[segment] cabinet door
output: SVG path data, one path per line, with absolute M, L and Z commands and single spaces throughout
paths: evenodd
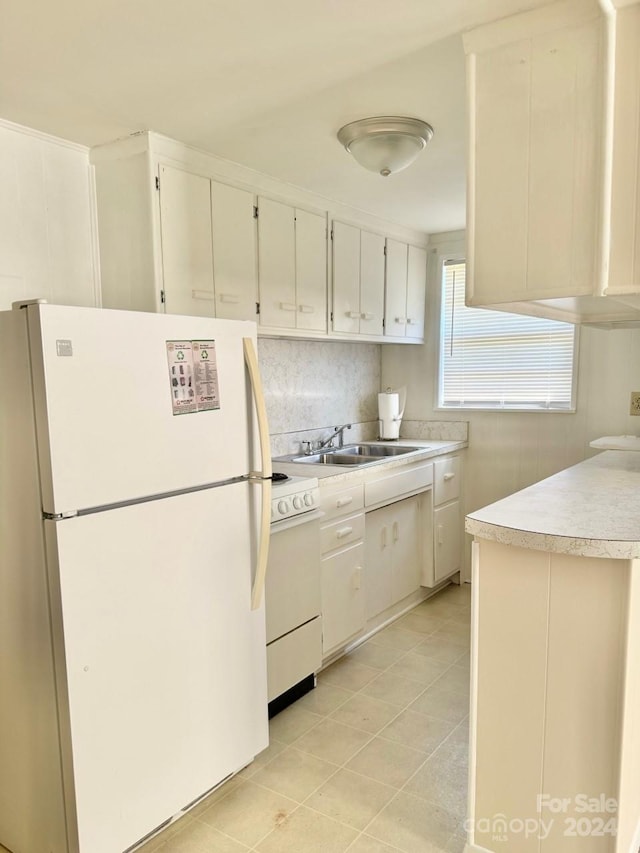
M 459 501 L 455 501 L 438 509 L 434 512 L 435 542 L 435 552 L 434 556 L 435 572 L 435 581 L 439 582 L 460 569 L 461 559 L 462 531 L 460 521 L 460 506 Z
M 473 119 L 470 143 L 470 166 L 474 181 L 471 195 L 472 275 L 467 282 L 472 303 L 479 305 L 597 293 L 602 238 L 601 223 L 603 196 L 603 115 L 606 42 L 604 17 L 595 16 L 561 28 L 549 21 L 532 38 L 533 19 L 515 18 L 510 21 L 511 40 L 471 56 L 470 72 Z M 496 33 L 501 27 L 507 28 L 508 21 L 496 23 Z M 548 13 L 541 9 L 533 16 L 540 19 Z
M 295 215 L 295 270 L 297 313 L 297 328 L 302 329 L 326 332 L 327 328 L 327 226 L 326 217 L 296 208 Z
M 359 333 L 360 329 L 360 229 L 340 222 L 333 222 L 333 233 L 332 247 L 333 255 L 333 330 L 338 332 Z
M 161 164 L 160 169 L 160 214 L 164 297 L 166 313 L 211 317 L 215 315 L 213 265 L 212 255 L 210 182 L 208 178 Z
M 380 235 L 362 230 L 361 232 L 360 259 L 360 333 L 370 335 L 383 335 L 385 265 L 385 238 Z
M 426 287 L 427 253 L 424 248 L 408 245 L 407 293 L 407 318 L 406 337 L 424 339 Z
M 365 537 L 365 556 L 366 618 L 370 619 L 390 607 L 392 603 L 392 584 L 391 559 L 392 549 L 390 507 L 385 507 L 366 514 Z
M 258 239 L 260 314 L 260 325 L 281 328 L 295 328 L 297 310 L 295 280 L 295 211 L 293 207 L 265 198 L 259 198 Z
M 365 626 L 365 600 L 362 580 L 364 551 L 364 543 L 360 543 L 323 560 L 321 572 L 322 582 L 323 655 L 344 644 Z
M 420 588 L 421 580 L 421 569 L 420 558 L 421 554 L 420 539 L 420 500 L 417 496 L 397 502 L 390 507 L 393 511 L 391 526 L 391 537 L 393 546 L 392 571 L 392 600 L 394 604 Z
M 407 244 L 387 238 L 386 245 L 386 270 L 385 293 L 385 336 L 405 337 L 406 329 L 407 293 Z
M 250 192 L 215 182 L 211 182 L 212 229 L 213 237 L 213 261 L 216 303 L 216 316 L 220 318 L 244 320 L 255 320 L 257 296 L 256 229 L 254 215 L 254 196 Z

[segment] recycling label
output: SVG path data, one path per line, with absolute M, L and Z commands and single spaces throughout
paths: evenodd
M 166 341 L 173 415 L 192 413 L 220 409 L 220 403 L 216 357 L 215 341 Z

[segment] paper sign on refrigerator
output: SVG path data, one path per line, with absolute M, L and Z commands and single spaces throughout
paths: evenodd
M 220 406 L 215 341 L 167 341 L 167 351 L 173 415 L 220 409 Z

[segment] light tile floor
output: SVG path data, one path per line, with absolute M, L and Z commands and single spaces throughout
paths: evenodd
M 465 842 L 463 827 L 466 806 L 468 742 L 470 586 L 446 588 L 320 674 L 316 689 L 270 721 L 270 746 L 255 761 L 173 825 L 139 849 L 146 853 L 385 853 L 462 853 Z
M 446 588 L 320 674 L 317 688 L 273 719 L 270 726 L 271 745 L 253 763 L 188 814 L 142 848 L 147 853 L 369 853 L 462 853 L 465 842 L 463 827 L 466 805 L 468 752 L 470 586 Z

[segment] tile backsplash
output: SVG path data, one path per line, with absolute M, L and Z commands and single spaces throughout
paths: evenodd
M 351 423 L 353 429 L 345 431 L 345 441 L 372 440 L 377 437 L 377 397 L 381 381 L 381 345 L 332 341 L 305 341 L 261 338 L 258 342 L 258 353 L 270 425 L 272 453 L 277 456 L 299 451 L 301 441 L 327 437 L 335 426 Z

